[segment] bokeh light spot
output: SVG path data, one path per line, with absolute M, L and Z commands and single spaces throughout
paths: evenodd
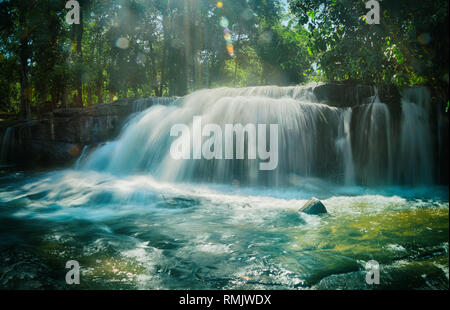
M 425 45 L 429 44 L 431 41 L 431 35 L 428 33 L 423 33 L 419 35 L 417 39 L 420 44 Z
M 231 44 L 227 44 L 227 45 L 226 47 L 228 52 L 230 56 L 234 56 L 234 46 Z
M 227 28 L 229 26 L 229 22 L 227 18 L 225 17 L 221 17 L 220 24 L 223 28 Z
M 67 39 L 66 40 L 65 39 L 61 45 L 61 49 L 65 52 L 70 52 L 75 50 L 75 46 L 73 42 L 71 40 Z
M 136 59 L 136 63 L 140 65 L 145 66 L 146 59 L 145 54 L 141 53 L 140 51 L 137 55 Z
M 241 16 L 244 20 L 249 21 L 251 18 L 252 20 L 253 15 L 252 11 L 250 9 L 246 9 L 242 12 Z
M 231 37 L 232 39 L 231 34 L 227 33 L 229 34 L 225 34 L 224 36 L 224 38 L 227 42 L 231 42 Z
M 267 44 L 271 42 L 273 37 L 273 35 L 271 31 L 265 31 L 265 32 L 261 34 L 260 39 L 263 42 L 261 43 L 265 43 Z
M 115 44 L 116 46 L 117 47 L 121 49 L 127 49 L 129 46 L 129 40 L 126 38 L 122 37 L 122 38 L 117 39 Z

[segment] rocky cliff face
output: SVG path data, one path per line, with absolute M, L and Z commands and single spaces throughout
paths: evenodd
M 25 121 L 16 121 L 0 122 L 0 163 L 39 166 L 71 164 L 79 157 L 84 147 L 99 144 L 115 138 L 124 124 L 130 116 L 155 104 L 169 104 L 177 98 L 147 98 L 136 100 L 125 100 L 83 108 L 77 108 L 59 109 L 47 114 L 41 120 Z

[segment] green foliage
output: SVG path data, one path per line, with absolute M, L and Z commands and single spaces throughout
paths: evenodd
M 2 74 L 0 84 L 2 110 L 21 112 L 23 117 L 31 117 L 30 111 L 38 114 L 59 107 L 87 105 L 109 101 L 119 98 L 176 95 L 180 96 L 200 88 L 226 85 L 233 86 L 243 86 L 267 84 L 293 84 L 305 81 L 305 76 L 310 70 L 311 50 L 308 54 L 306 33 L 281 25 L 282 11 L 281 2 L 277 0 L 243 0 L 223 1 L 223 7 L 217 7 L 217 1 L 207 0 L 173 1 L 162 0 L 144 1 L 138 0 L 80 1 L 81 13 L 81 24 L 69 26 L 65 22 L 65 0 L 31 0 L 27 3 L 10 0 L 0 1 L 1 32 L 0 45 Z M 230 54 L 224 38 L 224 24 L 228 29 L 233 46 Z
M 423 1 L 380 1 L 382 11 L 381 25 L 368 25 L 365 21 L 365 1 L 341 0 L 292 0 L 287 11 L 283 0 L 225 0 L 220 8 L 215 0 L 194 0 L 178 1 L 156 0 L 113 0 L 105 1 L 79 0 L 82 12 L 80 25 L 69 26 L 65 22 L 65 0 L 1 0 L 0 5 L 0 112 L 18 113 L 25 118 L 44 113 L 58 107 L 83 106 L 111 101 L 120 98 L 159 96 L 181 96 L 198 89 L 223 86 L 290 85 L 312 81 L 353 81 L 374 84 L 414 85 L 423 84 L 441 89 L 448 94 L 448 2 L 443 0 Z
M 336 81 L 358 81 L 373 84 L 395 84 L 400 86 L 422 84 L 438 87 L 448 92 L 448 48 L 449 44 L 448 25 L 448 1 L 440 0 L 424 1 L 420 0 L 404 1 L 380 1 L 381 14 L 380 25 L 370 25 L 365 22 L 365 15 L 368 11 L 365 7 L 365 1 L 341 0 L 326 1 L 318 0 L 292 0 L 290 6 L 300 24 L 307 24 L 311 41 L 311 53 L 316 55 L 318 62 L 327 80 Z

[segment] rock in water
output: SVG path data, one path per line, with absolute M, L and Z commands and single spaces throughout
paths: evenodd
M 316 199 L 318 198 L 313 197 L 304 204 L 299 210 L 299 212 L 303 212 L 311 215 L 315 215 L 327 213 L 327 210 L 320 200 Z

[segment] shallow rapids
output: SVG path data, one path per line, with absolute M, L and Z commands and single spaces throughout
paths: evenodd
M 381 283 L 376 289 L 448 289 L 448 187 L 407 188 L 397 187 L 364 188 L 360 187 L 340 187 L 315 179 L 298 180 L 298 187 L 279 189 L 241 187 L 237 185 L 183 184 L 161 182 L 142 174 L 119 178 L 107 173 L 65 170 L 58 172 L 8 175 L 1 178 L 0 205 L 0 282 L 3 288 L 65 288 L 65 262 L 71 259 L 79 260 L 82 269 L 80 289 L 312 289 L 374 289 L 365 283 L 365 262 L 376 259 L 381 265 Z M 311 196 L 318 196 L 330 213 L 321 217 L 297 213 L 298 208 Z

